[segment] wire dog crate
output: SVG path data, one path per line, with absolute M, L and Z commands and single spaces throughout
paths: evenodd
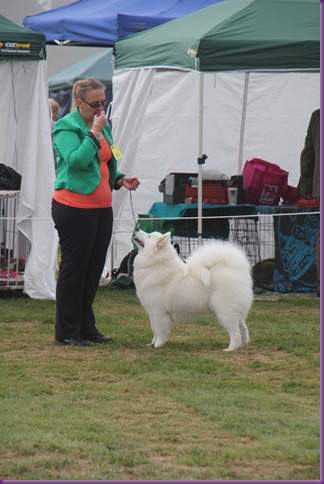
M 0 291 L 5 290 L 23 290 L 24 286 L 24 275 L 25 267 L 30 251 L 30 242 L 19 230 L 17 226 L 17 214 L 20 191 L 6 190 L 0 190 Z
M 274 228 L 269 224 L 269 233 L 266 228 L 264 221 L 258 217 L 245 218 L 233 218 L 225 221 L 228 225 L 228 234 L 224 237 L 216 232 L 213 237 L 203 238 L 202 240 L 203 244 L 212 238 L 218 238 L 231 241 L 243 249 L 252 265 L 260 261 L 264 255 L 264 248 L 263 244 L 265 235 L 269 234 L 269 244 L 267 244 L 267 257 L 274 257 L 274 240 L 270 240 Z M 173 242 L 178 244 L 181 257 L 185 259 L 189 256 L 194 249 L 199 246 L 198 238 L 173 235 Z

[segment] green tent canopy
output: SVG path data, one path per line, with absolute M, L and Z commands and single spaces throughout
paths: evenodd
M 18 60 L 42 60 L 46 59 L 46 39 L 44 35 L 39 33 L 36 33 L 15 23 L 4 16 L 0 15 L 0 60 L 10 59 L 9 60 L 15 59 Z
M 112 84 L 113 67 L 112 62 L 112 50 L 110 47 L 77 62 L 63 70 L 49 77 L 48 81 L 50 91 L 56 91 L 62 89 L 66 89 L 73 86 L 76 81 L 80 79 L 84 79 L 90 77 L 95 78 L 102 82 L 107 88 L 111 88 Z
M 116 69 L 144 67 L 176 67 L 204 72 L 229 71 L 312 69 L 320 69 L 320 4 L 318 0 L 226 0 L 178 19 L 166 23 L 160 26 L 117 41 L 114 47 Z

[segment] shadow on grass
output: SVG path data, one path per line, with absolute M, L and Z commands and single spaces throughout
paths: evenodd
M 20 298 L 30 299 L 30 297 L 20 289 L 6 289 L 0 288 L 0 299 L 22 299 Z

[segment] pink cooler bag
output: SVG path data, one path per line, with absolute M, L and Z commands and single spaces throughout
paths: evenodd
M 288 186 L 288 172 L 282 169 L 277 165 L 254 157 L 253 159 L 246 161 L 242 174 L 243 178 L 243 184 L 246 197 L 246 202 L 257 205 L 279 205 L 280 199 L 286 191 Z

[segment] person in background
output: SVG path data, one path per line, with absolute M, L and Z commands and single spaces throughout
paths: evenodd
M 56 319 L 54 344 L 58 345 L 89 346 L 92 342 L 104 344 L 111 342 L 112 338 L 102 335 L 97 328 L 92 305 L 95 297 L 105 262 L 107 250 L 111 239 L 113 224 L 112 197 L 113 189 L 125 188 L 129 190 L 136 190 L 140 183 L 137 177 L 126 177 L 117 167 L 121 154 L 113 139 L 111 130 L 104 108 L 106 104 L 105 95 L 105 87 L 97 79 L 89 78 L 76 82 L 73 89 L 74 107 L 71 112 L 57 121 L 53 130 L 53 136 L 57 167 L 52 204 L 52 215 L 59 237 L 61 256 L 56 292 Z
M 53 133 L 53 130 L 57 120 L 59 119 L 61 109 L 59 104 L 55 99 L 51 98 L 48 99 L 49 103 L 50 120 L 51 124 L 51 133 Z M 54 146 L 53 147 L 54 163 L 55 169 L 56 171 L 56 160 Z M 53 134 L 52 135 L 52 145 L 53 143 Z
M 59 118 L 61 109 L 59 104 L 55 99 L 51 98 L 49 98 L 50 110 L 50 114 L 52 125 L 52 130 L 56 122 Z
M 320 197 L 320 173 L 321 169 L 320 164 L 320 109 L 316 109 L 312 114 L 308 126 L 303 150 L 302 150 L 300 158 L 300 175 L 299 188 L 300 192 L 305 198 L 309 198 L 313 197 L 318 198 Z M 316 255 L 317 277 L 317 295 L 320 296 L 320 232 L 316 241 Z

